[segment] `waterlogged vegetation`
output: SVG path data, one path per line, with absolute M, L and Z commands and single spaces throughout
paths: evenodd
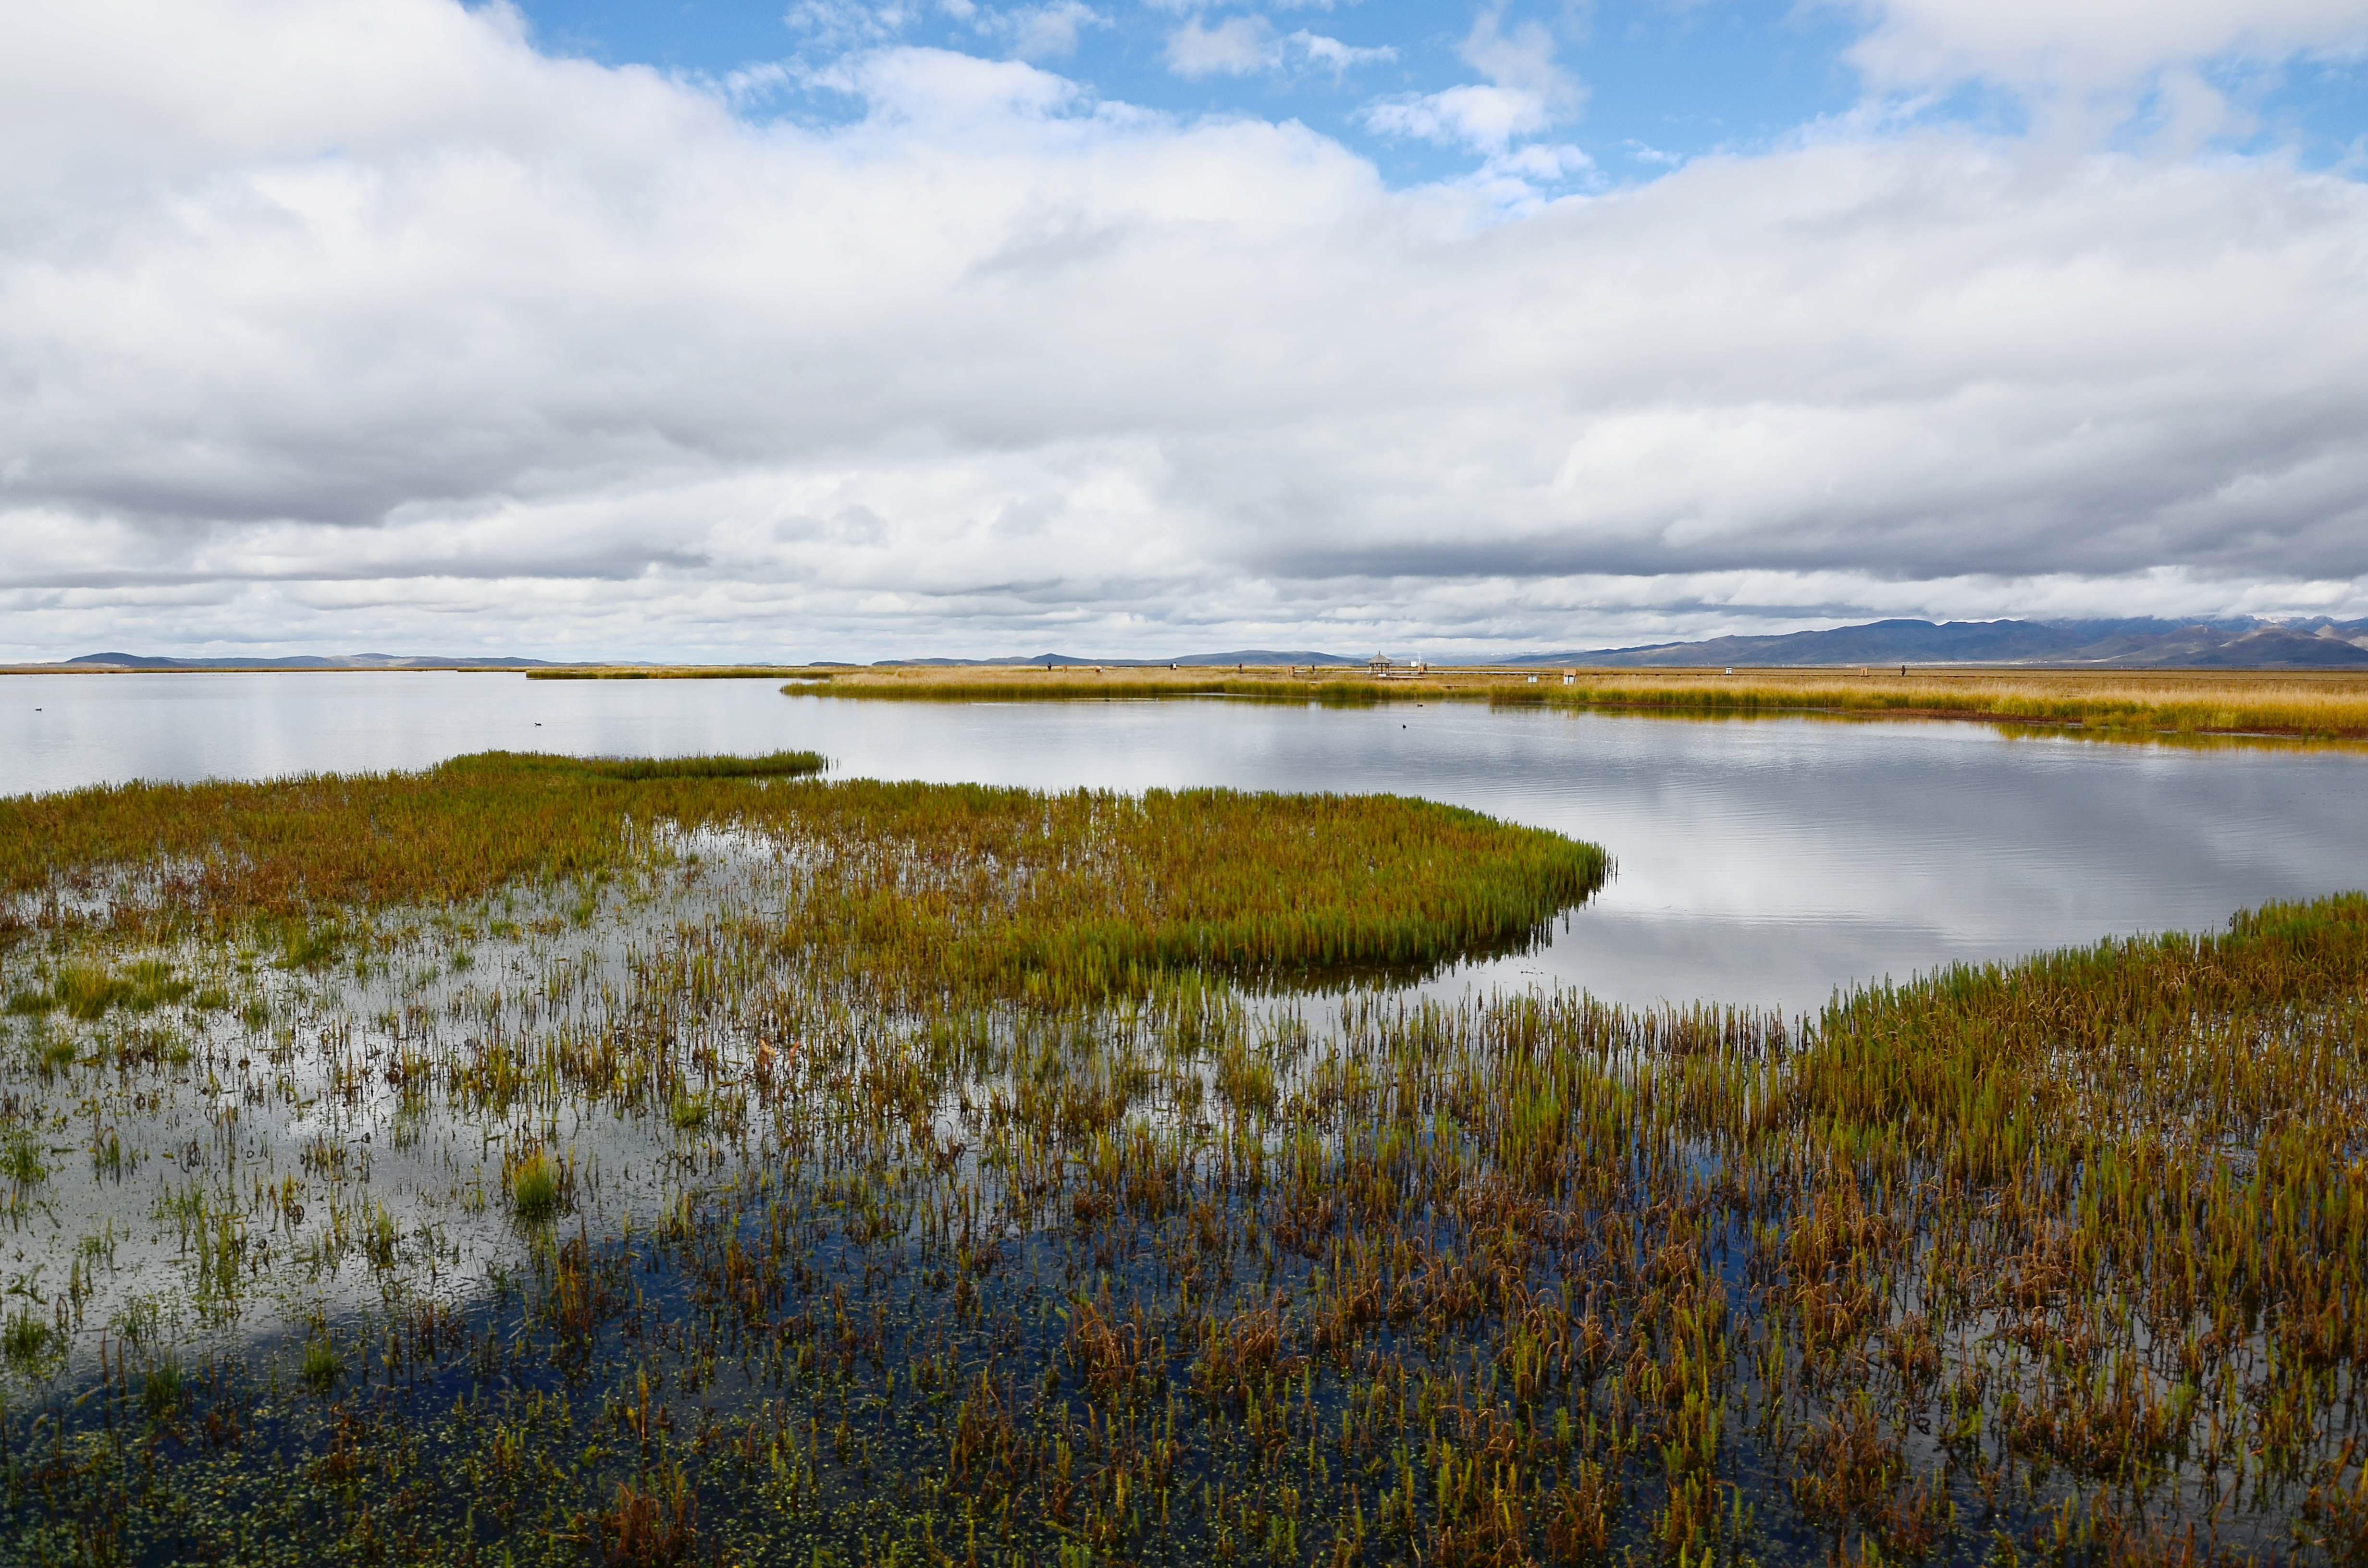
M 1218 790 L 1055 795 L 974 786 L 794 782 L 822 766 L 812 753 L 760 758 L 590 761 L 496 753 L 461 758 L 419 774 L 307 778 L 281 783 L 116 787 L 0 803 L 0 937 L 98 930 L 155 940 L 245 936 L 305 970 L 365 939 L 347 925 L 360 913 L 482 897 L 520 881 L 569 886 L 584 920 L 599 908 L 603 878 L 690 860 L 790 855 L 798 873 L 793 898 L 763 914 L 782 953 L 829 957 L 905 996 L 974 990 L 1050 1002 L 1095 997 L 1180 967 L 1256 984 L 1378 968 L 1417 971 L 1528 943 L 1543 919 L 1600 886 L 1609 864 L 1600 849 L 1429 801 L 1383 797 L 1280 796 Z
M 1200 794 L 1133 797 L 835 783 L 694 761 L 660 773 L 507 756 L 410 775 L 0 801 L 8 916 L 0 1080 L 6 1292 L 0 1537 L 22 1562 L 1520 1564 L 1537 1562 L 2356 1561 L 2368 1548 L 2360 1373 L 2368 1361 L 2368 898 L 2251 911 L 2219 936 L 2126 941 L 1846 995 L 1813 1019 L 1720 1007 L 1623 1011 L 1572 992 L 1424 1001 L 1394 985 L 1459 952 L 1518 946 L 1601 881 L 1600 852 L 1418 801 Z
M 1383 677 L 1330 666 L 1215 671 L 1064 666 L 1052 669 L 837 671 L 810 673 L 782 689 L 790 694 L 871 699 L 987 701 L 1221 697 L 1344 705 L 1458 701 L 1688 716 L 1748 717 L 1811 714 L 1982 721 L 2020 729 L 2071 730 L 2094 738 L 2140 740 L 2205 735 L 2335 741 L 2368 741 L 2368 676 L 2347 672 L 2203 672 L 1913 669 L 1584 670 L 1432 668 L 1417 676 L 1403 669 Z

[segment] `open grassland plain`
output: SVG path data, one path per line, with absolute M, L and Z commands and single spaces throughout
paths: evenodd
M 1419 676 L 1403 671 L 1377 678 L 1361 670 L 1311 666 L 1244 670 L 1061 667 L 1051 669 L 902 669 L 807 672 L 783 687 L 789 694 L 875 699 L 988 701 L 1221 697 L 1335 704 L 1460 700 L 1720 718 L 1814 713 L 1865 718 L 1943 718 L 2078 733 L 2105 739 L 2214 736 L 2356 742 L 2368 740 L 2368 675 L 2350 672 L 2104 671 L 1928 668 L 1701 670 L 1486 670 L 1435 667 Z
M 1848 994 L 1813 1019 L 1721 1007 L 1623 1011 L 1571 992 L 1421 1001 L 1392 987 L 1466 953 L 1518 949 L 1601 884 L 1600 851 L 1418 801 L 1197 793 L 1133 797 L 816 781 L 811 756 L 632 766 L 496 755 L 413 775 L 98 791 L 0 801 L 0 1193 L 6 1213 L 0 1551 L 18 1562 L 939 1564 L 2358 1561 L 2368 1549 L 2361 1374 L 2368 1363 L 2368 898 L 2249 911 L 2219 935 L 2122 941 Z

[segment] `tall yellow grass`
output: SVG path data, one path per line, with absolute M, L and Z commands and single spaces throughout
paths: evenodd
M 2327 739 L 2368 739 L 2368 673 L 2295 671 L 2070 671 L 2014 668 L 1911 669 L 1858 669 L 1542 670 L 1435 669 L 1420 676 L 1373 677 L 1336 668 L 1178 669 L 1060 667 L 830 671 L 825 681 L 784 687 L 791 694 L 880 700 L 1014 701 L 1212 697 L 1349 703 L 1449 700 L 1748 717 L 1814 712 L 2074 727 L 2122 738 L 2165 734 L 2250 734 Z
M 2072 672 L 2013 670 L 1896 671 L 1798 670 L 1583 672 L 1576 684 L 1504 685 L 1490 688 L 1492 701 L 1743 712 L 1815 710 L 2066 725 L 2144 733 L 2273 734 L 2320 737 L 2368 738 L 2368 674 L 2303 672 Z

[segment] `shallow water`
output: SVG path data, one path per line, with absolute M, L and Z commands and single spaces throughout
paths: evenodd
M 487 747 L 642 755 L 816 748 L 834 758 L 833 775 L 1129 790 L 1190 786 L 1409 792 L 1602 843 L 1619 866 L 1611 886 L 1566 922 L 1550 949 L 1446 978 L 1443 988 L 1557 980 L 1627 1003 L 1707 998 L 1808 1009 L 1839 985 L 2140 931 L 2216 928 L 2238 906 L 2368 886 L 2368 756 L 2285 750 L 2209 750 L 2009 737 L 1983 724 L 1801 720 L 1711 722 L 1440 705 L 1347 710 L 1222 701 L 944 705 L 783 697 L 773 681 L 530 682 L 514 674 L 376 673 L 18 676 L 0 682 L 0 793 L 53 790 L 100 782 L 412 767 Z

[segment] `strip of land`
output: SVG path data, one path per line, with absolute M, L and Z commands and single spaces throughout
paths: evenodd
M 1338 703 L 1468 701 L 1708 716 L 1771 716 L 1793 713 L 1971 721 L 2090 732 L 2112 738 L 2192 735 L 2263 736 L 2317 740 L 2368 740 L 2368 673 L 2343 671 L 2054 671 L 2025 668 L 1759 668 L 1664 670 L 1432 668 L 1387 672 L 1304 666 L 1100 670 L 1093 666 L 962 672 L 882 668 L 803 672 L 784 691 L 853 699 L 972 701 L 1217 697 Z
M 1751 666 L 1639 669 L 1563 665 L 1433 666 L 1327 664 L 1159 665 L 1064 664 L 1039 665 L 598 665 L 540 668 L 524 673 L 529 680 L 772 679 L 790 694 L 878 700 L 965 701 L 1121 700 L 1187 698 L 1315 702 L 1329 705 L 1474 701 L 1699 717 L 1827 716 L 1970 721 L 2130 741 L 2197 736 L 2348 744 L 2368 740 L 2368 670 L 2050 669 L 2027 666 Z M 59 673 L 57 666 L 24 666 L 0 673 Z

